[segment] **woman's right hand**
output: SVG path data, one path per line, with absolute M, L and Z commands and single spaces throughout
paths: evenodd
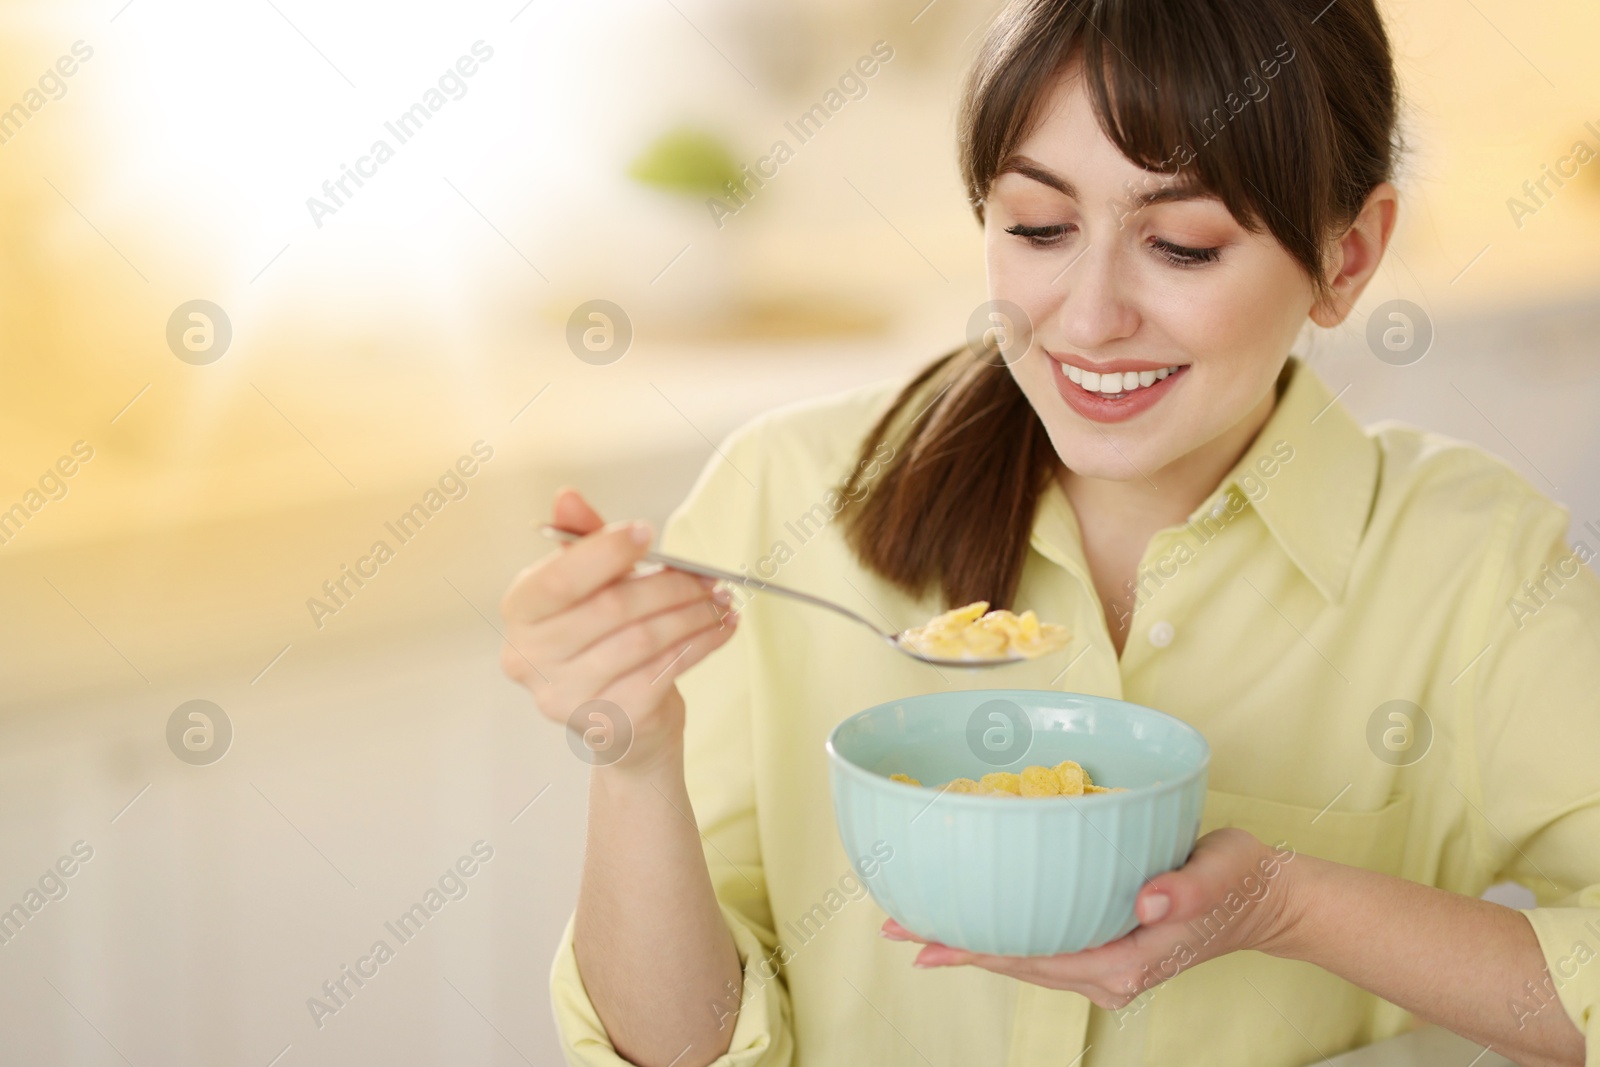
M 595 699 L 615 706 L 594 705 L 578 729 L 631 730 L 631 742 L 619 759 L 611 752 L 596 751 L 593 762 L 628 770 L 652 770 L 669 754 L 680 751 L 685 708 L 674 679 L 730 639 L 738 617 L 727 611 L 728 593 L 707 579 L 668 569 L 637 575 L 632 570 L 648 549 L 652 534 L 646 522 L 607 523 L 574 490 L 564 489 L 555 495 L 553 525 L 586 535 L 522 570 L 505 594 L 501 607 L 507 628 L 501 659 L 503 672 L 530 691 L 541 714 L 565 726 L 577 708 Z M 608 721 L 620 711 L 624 723 Z

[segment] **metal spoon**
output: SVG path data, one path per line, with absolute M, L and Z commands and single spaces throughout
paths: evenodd
M 835 602 L 800 591 L 680 558 L 652 551 L 645 554 L 646 560 L 674 569 L 697 575 L 725 581 L 749 588 L 780 595 L 832 611 L 866 627 L 896 650 L 913 659 L 936 666 L 958 668 L 984 668 L 1020 662 L 1027 657 L 1018 656 L 965 659 L 949 659 L 933 657 L 921 653 L 902 643 L 903 633 L 887 633 L 865 618 Z M 540 532 L 548 538 L 562 542 L 578 541 L 583 535 L 547 524 L 540 527 Z

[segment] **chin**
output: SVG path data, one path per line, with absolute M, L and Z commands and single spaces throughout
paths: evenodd
M 1075 427 L 1071 428 L 1051 427 L 1047 419 L 1047 432 L 1058 457 L 1066 467 L 1079 476 L 1110 481 L 1140 481 L 1151 478 L 1173 458 L 1157 441 L 1128 442 L 1125 432 L 1114 439 L 1108 434 L 1097 433 L 1094 428 Z
M 1066 467 L 1081 476 L 1114 481 L 1140 480 L 1152 476 L 1180 453 L 1166 440 L 1170 426 L 1169 420 L 1140 420 L 1137 425 L 1128 423 L 1100 425 L 1076 415 L 1064 402 L 1050 376 L 1045 357 L 1020 361 L 1011 368 L 1020 388 L 1043 424 L 1057 456 Z

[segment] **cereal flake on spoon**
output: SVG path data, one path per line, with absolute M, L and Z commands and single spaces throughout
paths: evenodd
M 940 614 L 926 624 L 903 631 L 899 639 L 901 644 L 923 655 L 952 660 L 1031 658 L 1058 651 L 1071 641 L 1065 626 L 1040 622 L 1031 609 L 1018 615 L 1003 609 L 988 611 L 988 601 L 977 601 Z

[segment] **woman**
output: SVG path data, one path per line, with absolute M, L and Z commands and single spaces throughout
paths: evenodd
M 553 997 L 572 1064 L 1302 1064 L 1403 1031 L 1414 1017 L 1442 1024 L 1524 1064 L 1600 1063 L 1600 798 L 1591 764 L 1600 750 L 1600 591 L 1585 546 L 1567 547 L 1565 513 L 1484 453 L 1399 426 L 1364 431 L 1289 349 L 1305 322 L 1340 324 L 1375 272 L 1394 226 L 1394 79 L 1388 44 L 1372 0 L 1016 0 L 982 45 L 960 117 L 963 173 L 985 234 L 990 292 L 1011 334 L 1000 346 L 967 345 L 914 378 L 776 411 L 730 436 L 663 531 L 663 549 L 839 598 L 899 629 L 978 598 L 1068 625 L 1076 640 L 1063 655 L 973 677 L 911 663 L 829 615 L 767 597 L 727 613 L 735 595 L 674 571 L 632 572 L 652 537 L 641 523 L 607 524 L 572 491 L 557 495 L 554 523 L 589 535 L 523 572 L 506 595 L 506 667 L 551 719 L 632 732 L 620 759 L 593 767 L 583 891 L 552 971 Z M 1134 932 L 1104 947 L 1049 959 L 973 956 L 883 921 L 837 842 L 822 747 L 830 727 L 854 710 L 918 691 L 994 686 L 1102 693 L 1159 708 L 1198 726 L 1214 750 L 1203 834 L 1187 863 L 1141 889 Z M 1532 887 L 1541 907 L 1520 911 L 1477 899 L 1486 886 L 1508 877 Z M 1242 909 L 1215 910 L 1272 857 L 1272 875 Z

